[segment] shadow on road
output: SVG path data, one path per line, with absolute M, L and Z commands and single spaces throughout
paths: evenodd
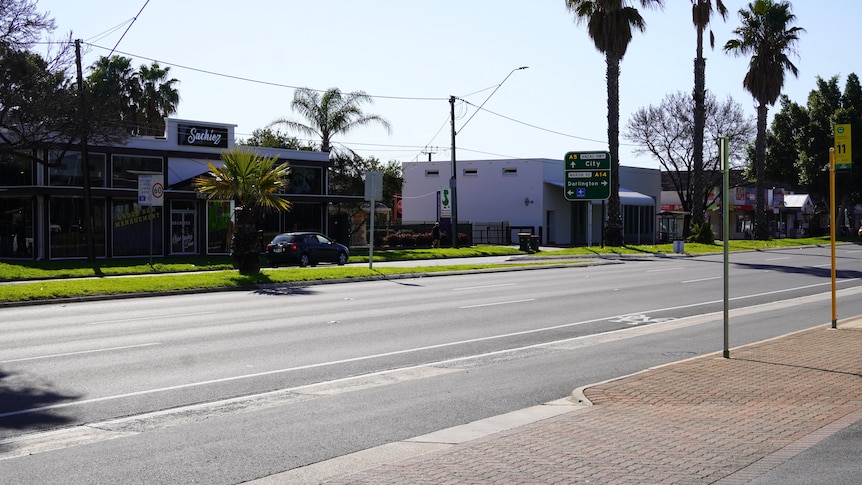
M 3 437 L 15 435 L 14 431 L 19 431 L 27 429 L 37 430 L 64 425 L 72 421 L 72 418 L 64 416 L 51 406 L 80 398 L 80 396 L 65 394 L 52 390 L 49 386 L 39 387 L 33 386 L 32 382 L 22 376 L 0 370 L 0 455 L 12 445 L 2 442 Z

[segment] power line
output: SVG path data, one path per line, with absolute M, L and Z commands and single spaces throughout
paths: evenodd
M 116 48 L 123 39 L 139 16 L 143 11 L 148 4 L 150 0 L 146 0 L 146 1 L 139 11 L 137 15 L 131 21 L 124 32 L 118 40 L 114 47 L 111 51 L 108 57 L 110 57 L 113 53 Z

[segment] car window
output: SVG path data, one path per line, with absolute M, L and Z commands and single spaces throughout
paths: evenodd
M 305 238 L 305 242 L 311 245 L 315 245 L 319 244 L 319 243 L 315 235 L 307 235 Z
M 330 240 L 326 237 L 322 235 L 318 235 L 317 237 L 321 245 L 322 244 L 330 244 L 333 242 Z

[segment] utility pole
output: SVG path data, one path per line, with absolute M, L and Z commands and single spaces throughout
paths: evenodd
M 451 134 L 451 175 L 450 179 L 451 199 L 452 206 L 451 210 L 452 230 L 451 228 L 452 238 L 452 248 L 458 248 L 457 227 L 458 223 L 457 212 L 457 201 L 456 188 L 457 182 L 456 177 L 457 173 L 456 168 L 456 140 L 455 117 L 455 96 L 450 96 Z
M 79 101 L 79 134 L 81 146 L 83 191 L 84 197 L 84 229 L 87 258 L 89 263 L 95 264 L 95 236 L 92 217 L 92 203 L 89 156 L 88 155 L 88 145 L 89 119 L 85 94 L 81 61 L 80 39 L 75 40 L 76 58 L 77 77 Z

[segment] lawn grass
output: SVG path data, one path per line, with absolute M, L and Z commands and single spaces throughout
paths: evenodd
M 414 249 L 380 250 L 374 252 L 374 262 L 435 259 L 452 259 L 451 265 L 398 268 L 376 268 L 327 266 L 316 268 L 264 268 L 259 275 L 240 275 L 229 257 L 209 257 L 155 258 L 151 266 L 149 258 L 100 260 L 93 266 L 82 260 L 47 261 L 0 262 L 0 282 L 20 281 L 18 283 L 0 285 L 0 302 L 12 302 L 108 295 L 152 293 L 202 289 L 249 287 L 260 285 L 321 280 L 344 280 L 402 274 L 423 273 L 485 269 L 508 266 L 513 264 L 458 264 L 456 258 L 482 256 L 521 255 L 526 253 L 513 246 L 477 246 L 466 248 Z M 673 254 L 673 244 L 614 247 L 580 247 L 542 251 L 532 254 L 541 258 L 567 255 L 596 256 L 612 254 L 625 255 Z M 829 237 L 800 239 L 779 239 L 767 241 L 741 240 L 730 241 L 730 251 L 761 250 L 810 245 L 829 245 Z M 707 244 L 685 243 L 684 250 L 686 254 L 718 253 L 723 251 L 723 244 Z M 349 260 L 354 263 L 368 262 L 368 254 L 355 254 Z M 583 264 L 590 259 L 574 259 L 570 264 Z M 548 264 L 539 262 L 525 262 L 521 265 Z

